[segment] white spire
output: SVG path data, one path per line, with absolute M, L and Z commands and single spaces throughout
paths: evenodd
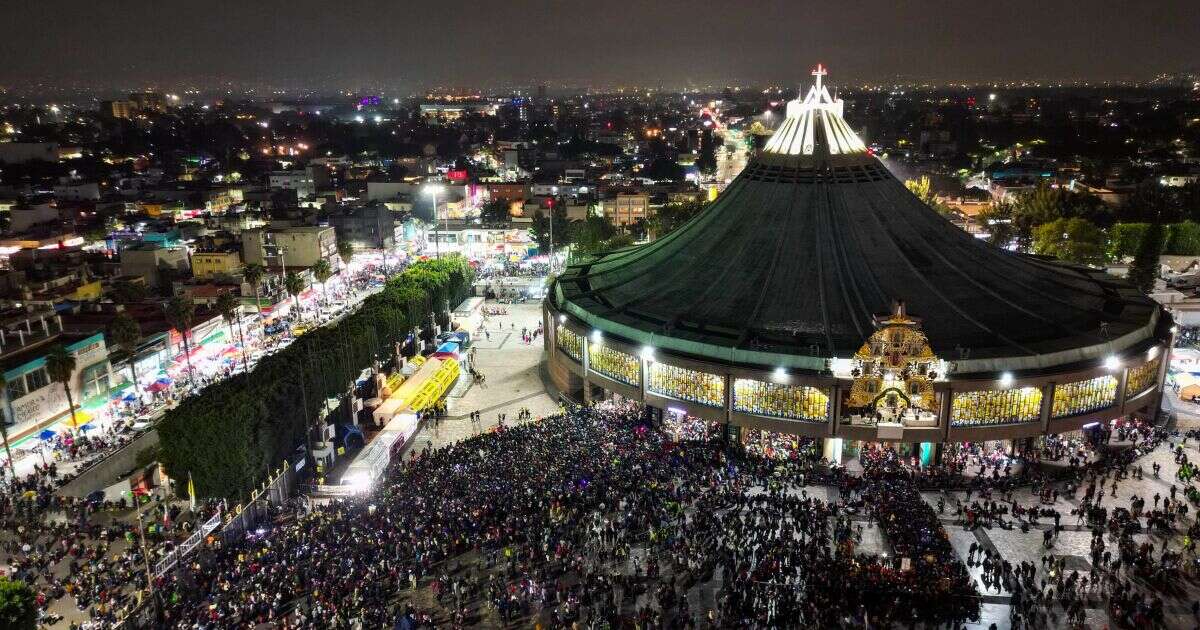
M 815 78 L 815 83 L 805 96 L 789 102 L 787 106 L 785 119 L 764 147 L 764 152 L 791 155 L 813 155 L 817 140 L 816 126 L 820 125 L 829 153 L 833 155 L 866 153 L 866 146 L 843 119 L 843 101 L 832 97 L 822 80 L 829 72 L 819 64 L 811 73 Z

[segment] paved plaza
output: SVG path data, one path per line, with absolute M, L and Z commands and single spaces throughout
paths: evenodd
M 474 350 L 474 369 L 484 376 L 484 381 L 471 383 L 463 392 L 460 386 L 447 398 L 447 416 L 441 422 L 424 424 L 411 444 L 418 449 L 430 444 L 437 448 L 482 432 L 495 429 L 500 414 L 504 414 L 506 425 L 516 424 L 519 411 L 526 409 L 536 418 L 559 412 L 559 403 L 548 392 L 542 374 L 544 342 L 541 336 L 527 344 L 522 341 L 522 329 L 535 330 L 541 321 L 541 305 L 536 303 L 501 305 L 508 314 L 489 316 L 484 325 L 487 334 L 471 331 Z M 477 411 L 481 416 L 481 422 L 472 424 L 469 415 Z

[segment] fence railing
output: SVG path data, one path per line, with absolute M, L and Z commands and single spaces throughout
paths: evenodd
M 218 509 L 217 513 L 197 529 L 192 535 L 163 558 L 155 567 L 155 577 L 160 577 L 171 570 L 201 544 L 206 536 L 219 527 L 223 521 L 223 510 Z
M 233 515 L 226 522 L 220 531 L 224 542 L 231 542 L 244 535 L 266 519 L 270 518 L 271 508 L 281 506 L 288 500 L 295 489 L 296 471 L 292 464 L 285 462 L 282 468 L 270 479 L 252 493 L 246 504 L 235 507 Z
M 223 542 L 230 543 L 252 530 L 265 519 L 270 517 L 272 506 L 281 506 L 289 499 L 295 487 L 296 473 L 294 466 L 286 463 L 282 469 L 252 493 L 246 504 L 237 506 L 230 512 L 223 509 L 206 521 L 183 543 L 157 563 L 154 569 L 155 576 L 160 577 L 178 568 L 181 562 L 197 549 L 210 534 L 218 532 Z M 112 628 L 122 630 L 137 630 L 154 628 L 156 624 L 156 608 L 152 597 L 146 597 Z

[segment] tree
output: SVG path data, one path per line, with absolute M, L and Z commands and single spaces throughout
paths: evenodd
M 261 283 L 266 272 L 266 268 L 261 265 L 253 263 L 246 265 L 243 270 L 243 277 L 246 283 L 250 285 L 254 293 L 256 310 L 258 316 L 257 318 L 261 325 L 261 307 L 259 294 Z
M 306 440 L 311 424 L 326 399 L 344 394 L 346 386 L 381 353 L 389 352 L 436 309 L 441 309 L 446 300 L 459 302 L 470 293 L 474 274 L 464 257 L 453 255 L 414 263 L 402 273 L 387 280 L 382 291 L 368 297 L 356 311 L 337 322 L 313 330 L 277 352 L 264 356 L 247 379 L 225 379 L 208 387 L 203 397 L 189 397 L 167 412 L 157 427 L 161 442 L 160 460 L 174 479 L 193 477 L 197 496 L 242 500 Z
M 956 211 L 941 200 L 934 191 L 930 180 L 928 176 L 923 175 L 915 180 L 905 180 L 904 184 L 908 190 L 914 194 L 917 198 L 940 214 L 949 217 L 958 215 Z
M 1166 230 L 1166 239 L 1161 253 L 1173 255 L 1192 256 L 1200 255 L 1200 225 L 1190 220 L 1165 226 Z
M 648 226 L 654 238 L 661 238 L 689 221 L 700 213 L 707 205 L 701 201 L 681 203 L 672 203 L 664 205 L 656 214 L 649 219 Z
M 243 360 L 244 369 L 248 374 L 249 368 L 247 354 L 247 350 L 241 325 L 241 301 L 230 292 L 224 292 L 218 298 L 214 306 L 214 310 L 223 318 L 230 330 L 231 337 L 233 332 L 233 324 L 237 322 L 239 343 Z
M 571 260 L 577 260 L 581 258 L 601 251 L 601 244 L 611 238 L 617 233 L 616 229 L 607 218 L 600 216 L 588 216 L 585 220 L 576 222 L 571 227 Z
M 566 208 L 556 203 L 552 208 L 554 245 L 555 249 L 560 249 L 570 244 L 570 223 L 566 215 Z M 530 233 L 532 239 L 538 244 L 539 252 L 549 253 L 550 245 L 550 219 L 541 210 L 537 210 L 534 215 Z
M 1034 189 L 1017 196 L 1012 208 L 1012 221 L 1015 227 L 1018 246 L 1025 251 L 1032 245 L 1033 228 L 1059 219 L 1072 218 L 1085 219 L 1094 225 L 1104 228 L 1111 226 L 1113 217 L 1111 212 L 1094 196 L 1074 192 L 1062 187 L 1054 188 L 1043 183 Z
M 328 305 L 328 295 L 326 283 L 333 275 L 333 271 L 328 260 L 321 258 L 312 266 L 312 271 L 315 278 L 322 286 L 322 290 L 324 295 L 325 301 Z
M 1145 232 L 1142 238 L 1129 269 L 1127 277 L 1130 282 L 1145 294 L 1152 291 L 1159 273 L 1159 258 L 1163 249 L 1165 240 L 1165 230 L 1161 221 L 1154 221 Z
M 164 306 L 164 313 L 169 324 L 180 333 L 184 346 L 189 378 L 191 377 L 193 370 L 190 358 L 190 336 L 195 316 L 195 305 L 191 300 L 177 296 L 169 299 Z
M 354 246 L 349 240 L 340 240 L 337 244 L 337 251 L 340 258 L 344 264 L 349 264 L 353 258 L 354 252 Z
M 34 630 L 37 625 L 37 610 L 36 595 L 33 589 L 23 582 L 5 577 L 0 577 L 0 628 L 15 630 Z
M 1108 232 L 1108 256 L 1115 261 L 1122 261 L 1127 258 L 1134 256 L 1144 236 L 1150 225 L 1146 223 L 1116 223 Z
M 1079 218 L 1060 219 L 1035 227 L 1033 234 L 1033 249 L 1036 254 L 1053 256 L 1062 260 L 1082 264 L 1097 264 L 1104 261 L 1107 241 L 1104 232 L 1087 220 Z
M 480 218 L 483 223 L 491 225 L 505 223 L 509 222 L 510 218 L 509 204 L 506 200 L 500 199 L 495 199 L 483 205 L 480 210 Z
M 137 349 L 142 336 L 139 323 L 126 313 L 122 312 L 110 323 L 108 333 L 114 344 L 127 353 L 130 372 L 134 388 L 140 399 L 140 390 L 135 366 Z
M 977 216 L 977 221 L 986 227 L 988 234 L 988 241 L 998 247 L 1007 248 L 1012 245 L 1017 235 L 1017 230 L 1013 217 L 1013 205 L 1006 201 L 999 201 L 991 204 Z
M 144 284 L 131 282 L 127 280 L 120 280 L 115 282 L 112 287 L 111 294 L 114 301 L 119 304 L 126 304 L 139 302 L 145 299 L 148 294 L 148 290 Z
M 61 384 L 68 400 L 70 423 L 72 427 L 77 426 L 75 415 L 73 397 L 70 386 L 72 378 L 76 368 L 76 358 L 67 351 L 66 347 L 60 344 L 51 350 L 45 358 L 45 365 L 47 373 L 52 381 Z
M 7 383 L 2 371 L 0 371 L 0 394 L 3 398 L 3 413 L 0 417 L 0 438 L 2 438 L 5 451 L 11 476 L 15 480 L 17 476 L 15 470 L 14 463 L 10 448 L 7 429 L 9 423 L 14 421 L 11 404 L 8 394 Z
M 640 172 L 640 176 L 656 181 L 683 181 L 685 178 L 685 169 L 674 160 L 664 157 L 660 157 L 652 160 L 647 167 Z
M 306 286 L 304 279 L 294 272 L 289 272 L 285 278 L 284 284 L 286 292 L 294 298 L 298 313 L 298 320 L 303 321 L 303 311 L 299 296 L 302 293 Z

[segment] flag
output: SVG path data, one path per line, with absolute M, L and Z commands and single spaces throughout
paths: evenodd
M 187 490 L 190 502 L 190 508 L 193 513 L 196 509 L 196 493 L 194 488 L 194 484 L 191 472 L 189 470 L 188 477 L 188 483 Z

